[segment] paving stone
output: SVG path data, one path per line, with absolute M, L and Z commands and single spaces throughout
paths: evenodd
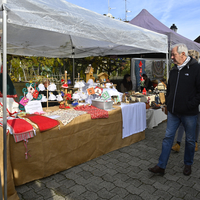
M 60 172 L 59 174 L 55 174 L 53 177 L 53 179 L 57 182 L 59 182 L 67 178 L 62 174 Z
M 17 192 L 22 194 L 32 189 L 29 187 L 27 186 L 29 185 L 23 185 L 21 186 L 17 186 L 16 189 Z
M 116 195 L 116 194 L 122 198 L 120 199 L 122 199 L 130 193 L 125 189 L 120 187 L 116 187 L 114 188 L 110 191 L 110 192 Z
M 68 195 L 69 200 L 86 200 L 86 198 L 82 196 L 77 194 L 78 193 L 74 192 Z
M 101 177 L 107 173 L 103 171 L 98 170 L 100 169 L 96 169 L 91 172 L 93 175 L 94 176 Z
M 187 181 L 182 178 L 179 178 L 177 182 L 181 184 L 182 185 L 191 187 L 195 184 L 193 183 L 195 182 L 188 180 Z
M 139 180 L 134 178 L 130 178 L 125 181 L 125 182 L 135 186 L 136 187 L 138 187 L 143 183 Z
M 93 174 L 91 172 L 87 171 L 82 171 L 77 174 L 81 176 L 86 179 L 87 179 L 93 176 Z
M 49 182 L 49 181 L 53 180 L 53 176 L 51 176 L 44 178 L 40 179 L 40 182 L 45 183 Z
M 47 199 L 55 195 L 55 192 L 52 190 L 48 188 L 45 188 L 45 189 L 38 191 L 37 194 L 44 197 L 44 199 Z
M 71 187 L 70 186 L 70 190 L 74 191 L 77 195 L 80 195 L 86 191 L 86 188 L 84 186 L 80 185 L 75 185 Z
M 96 168 L 102 171 L 106 170 L 107 168 L 105 165 L 99 164 L 95 166 Z
M 29 183 L 26 184 L 27 186 L 33 189 L 34 189 L 35 193 L 36 192 L 45 188 L 46 188 L 46 187 L 45 183 L 43 183 L 39 180 L 35 181 L 33 181 Z
M 146 199 L 151 200 L 157 200 L 159 197 L 153 195 L 147 191 L 145 191 L 141 193 L 140 196 L 141 197 L 143 198 L 141 199 L 148 200 Z
M 168 190 L 169 194 L 170 194 L 174 197 L 179 198 L 183 198 L 186 194 L 186 192 L 177 190 L 178 189 L 171 188 Z
M 168 181 L 164 183 L 166 184 L 164 185 L 170 186 L 168 187 L 173 188 L 177 190 L 178 190 L 183 186 L 179 183 L 174 181 Z
M 101 177 L 104 181 L 113 182 L 117 179 L 109 174 L 106 174 Z
M 200 185 L 195 183 L 193 187 L 193 189 L 197 190 L 198 192 L 200 189 Z
M 80 164 L 82 165 L 80 167 L 85 171 L 92 171 L 96 169 L 97 168 L 90 166 L 87 162 L 87 165 Z M 79 171 L 79 173 L 80 173 L 80 172 Z
M 32 190 L 30 191 L 24 192 L 22 195 L 23 199 L 28 200 L 35 200 L 42 197 L 43 196 L 37 193 Z
M 118 179 L 114 181 L 113 184 L 121 188 L 125 188 L 129 186 L 131 184 L 126 182 L 125 182 L 119 179 Z
M 172 197 L 172 195 L 165 191 L 161 190 L 157 190 L 152 194 L 155 196 L 163 197 L 165 200 L 170 200 Z
M 54 196 L 47 199 L 48 200 L 65 200 L 65 198 L 61 196 L 56 195 Z
M 60 173 L 64 175 L 71 173 L 74 173 L 75 174 L 83 170 L 81 167 L 77 166 L 76 166 L 74 167 L 73 167 L 61 172 Z
M 75 185 L 76 184 L 74 180 L 66 179 L 61 181 L 60 182 L 61 187 L 63 185 L 67 188 L 69 188 Z
M 134 194 L 131 194 L 127 195 L 125 198 L 124 196 L 124 200 L 143 200 L 142 197 L 138 196 Z
M 143 184 L 141 185 L 137 188 L 144 190 L 146 192 L 148 192 L 148 194 L 152 194 L 156 191 L 155 187 L 154 187 L 150 185 Z
M 54 189 L 55 188 L 59 187 L 61 185 L 54 180 L 52 180 L 50 181 L 47 183 L 46 182 L 46 187 Z
M 79 178 L 79 174 L 78 176 L 77 173 L 72 172 L 70 173 L 65 174 L 66 178 L 74 180 L 78 178 Z
M 128 172 L 128 174 L 127 175 L 131 177 L 135 177 L 133 176 L 137 175 L 137 173 L 138 173 L 142 170 L 138 167 L 134 166 L 130 166 L 126 169 Z
M 90 183 L 86 185 L 85 186 L 87 190 L 94 192 L 96 192 L 100 190 L 105 186 L 101 184 L 102 182 L 100 184 Z
M 110 199 L 114 196 L 116 195 L 108 191 L 104 188 L 102 189 L 101 190 L 97 192 L 98 196 L 103 199 Z
M 87 179 L 86 179 L 82 177 L 77 177 L 79 178 L 74 179 L 75 183 L 80 185 L 80 184 L 84 185 L 88 183 L 89 182 L 90 182 L 89 178 Z M 93 177 L 92 175 L 91 179 Z
M 123 162 L 121 161 L 116 164 L 115 165 L 118 169 L 118 166 L 123 168 L 124 170 L 128 170 L 127 169 L 130 165 L 127 163 L 125 162 L 127 161 Z
M 70 188 L 65 187 L 65 185 L 63 185 L 55 189 L 54 190 L 55 194 L 61 196 L 65 197 L 66 196 L 70 194 L 71 193 L 73 193 L 73 190 L 68 189 Z
M 164 184 L 163 184 L 156 182 L 152 185 L 157 189 L 167 191 L 170 187 Z
M 193 195 L 188 194 L 182 199 L 187 200 L 199 200 L 199 198 L 198 197 L 194 197 Z
M 198 191 L 190 187 L 183 186 L 180 190 L 182 192 L 186 192 L 187 194 L 191 194 L 190 195 L 195 197 L 199 192 L 199 189 Z
M 172 199 L 170 200 L 182 200 L 182 198 L 172 197 Z M 159 198 L 159 200 L 160 200 L 160 199 Z M 163 200 L 164 200 L 164 199 L 163 198 Z
M 127 181 L 130 177 L 127 175 L 123 173 L 116 173 L 118 174 L 114 175 L 115 178 L 123 181 L 126 182 L 126 179 Z
M 113 197 L 109 200 L 121 200 L 123 199 L 119 196 L 117 195 Z
M 102 170 L 108 174 L 110 174 L 112 176 L 118 173 L 115 169 L 106 168 L 105 170 Z
M 116 187 L 115 186 L 113 183 L 105 181 L 102 182 L 98 185 L 105 188 L 109 191 L 111 190 Z
M 94 200 L 98 199 L 98 196 L 95 192 L 87 191 L 84 193 L 80 195 L 86 199 L 90 200 Z
M 143 192 L 145 191 L 142 189 L 140 189 L 132 185 L 129 185 L 126 189 L 128 192 L 135 195 L 135 194 L 138 195 L 139 195 Z

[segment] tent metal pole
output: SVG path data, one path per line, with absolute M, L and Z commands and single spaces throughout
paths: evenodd
M 166 53 L 166 57 L 167 69 L 167 78 L 166 82 L 168 82 L 169 76 L 169 66 L 168 57 L 168 53 Z
M 74 86 L 75 80 L 75 68 L 74 59 L 75 51 L 74 53 L 75 47 L 74 48 L 73 43 L 71 35 L 69 36 L 70 38 L 72 48 L 72 52 L 73 66 L 73 72 L 72 83 Z
M 169 55 L 169 62 L 168 60 L 169 65 L 168 69 L 170 72 L 171 64 L 171 40 L 169 43 L 169 51 L 168 49 Z M 169 76 L 169 75 L 168 74 L 168 76 Z
M 7 139 L 6 135 L 7 129 L 7 92 L 7 12 L 5 8 L 4 4 L 2 5 L 3 15 L 3 84 L 4 82 L 3 87 L 3 142 L 4 146 L 3 150 L 3 154 L 4 172 L 4 200 L 7 200 Z
M 74 86 L 75 80 L 75 69 L 74 56 L 74 52 L 73 54 L 73 79 L 72 83 Z

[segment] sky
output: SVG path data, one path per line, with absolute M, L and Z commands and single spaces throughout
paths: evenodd
M 165 25 L 170 28 L 173 23 L 178 27 L 177 33 L 189 39 L 194 40 L 200 35 L 200 0 L 66 0 L 66 1 L 79 6 L 95 12 L 101 14 L 108 14 L 108 11 L 115 19 L 124 20 L 130 21 L 131 20 L 140 13 L 142 9 L 145 9 L 157 19 Z M 125 12 L 125 10 L 129 11 L 131 12 Z M 108 8 L 112 8 L 109 10 Z

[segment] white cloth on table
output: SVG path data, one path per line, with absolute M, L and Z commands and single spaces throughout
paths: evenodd
M 146 118 L 147 128 L 151 129 L 156 126 L 159 126 L 157 125 L 167 119 L 167 115 L 162 111 L 162 108 L 158 108 L 160 109 L 147 109 L 146 112 Z
M 145 130 L 146 128 L 146 104 L 142 102 L 137 102 L 139 103 L 129 104 L 121 103 L 122 117 L 122 138 L 124 138 L 136 133 L 138 133 Z

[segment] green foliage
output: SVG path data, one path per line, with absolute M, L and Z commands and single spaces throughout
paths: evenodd
M 18 56 L 8 55 L 8 71 L 9 71 L 13 81 L 18 81 L 20 76 L 21 81 L 37 81 L 41 79 L 41 77 L 46 77 L 48 74 L 50 78 L 53 75 L 58 75 L 63 74 L 66 70 L 70 77 L 72 81 L 73 69 L 73 58 L 56 58 L 36 57 Z M 75 73 L 75 78 L 77 78 L 79 72 L 81 78 L 85 79 L 85 71 L 87 67 L 91 64 L 94 69 L 94 74 L 100 73 L 104 71 L 111 76 L 123 75 L 130 72 L 130 59 L 125 59 L 114 57 L 85 57 L 87 58 L 74 59 Z

